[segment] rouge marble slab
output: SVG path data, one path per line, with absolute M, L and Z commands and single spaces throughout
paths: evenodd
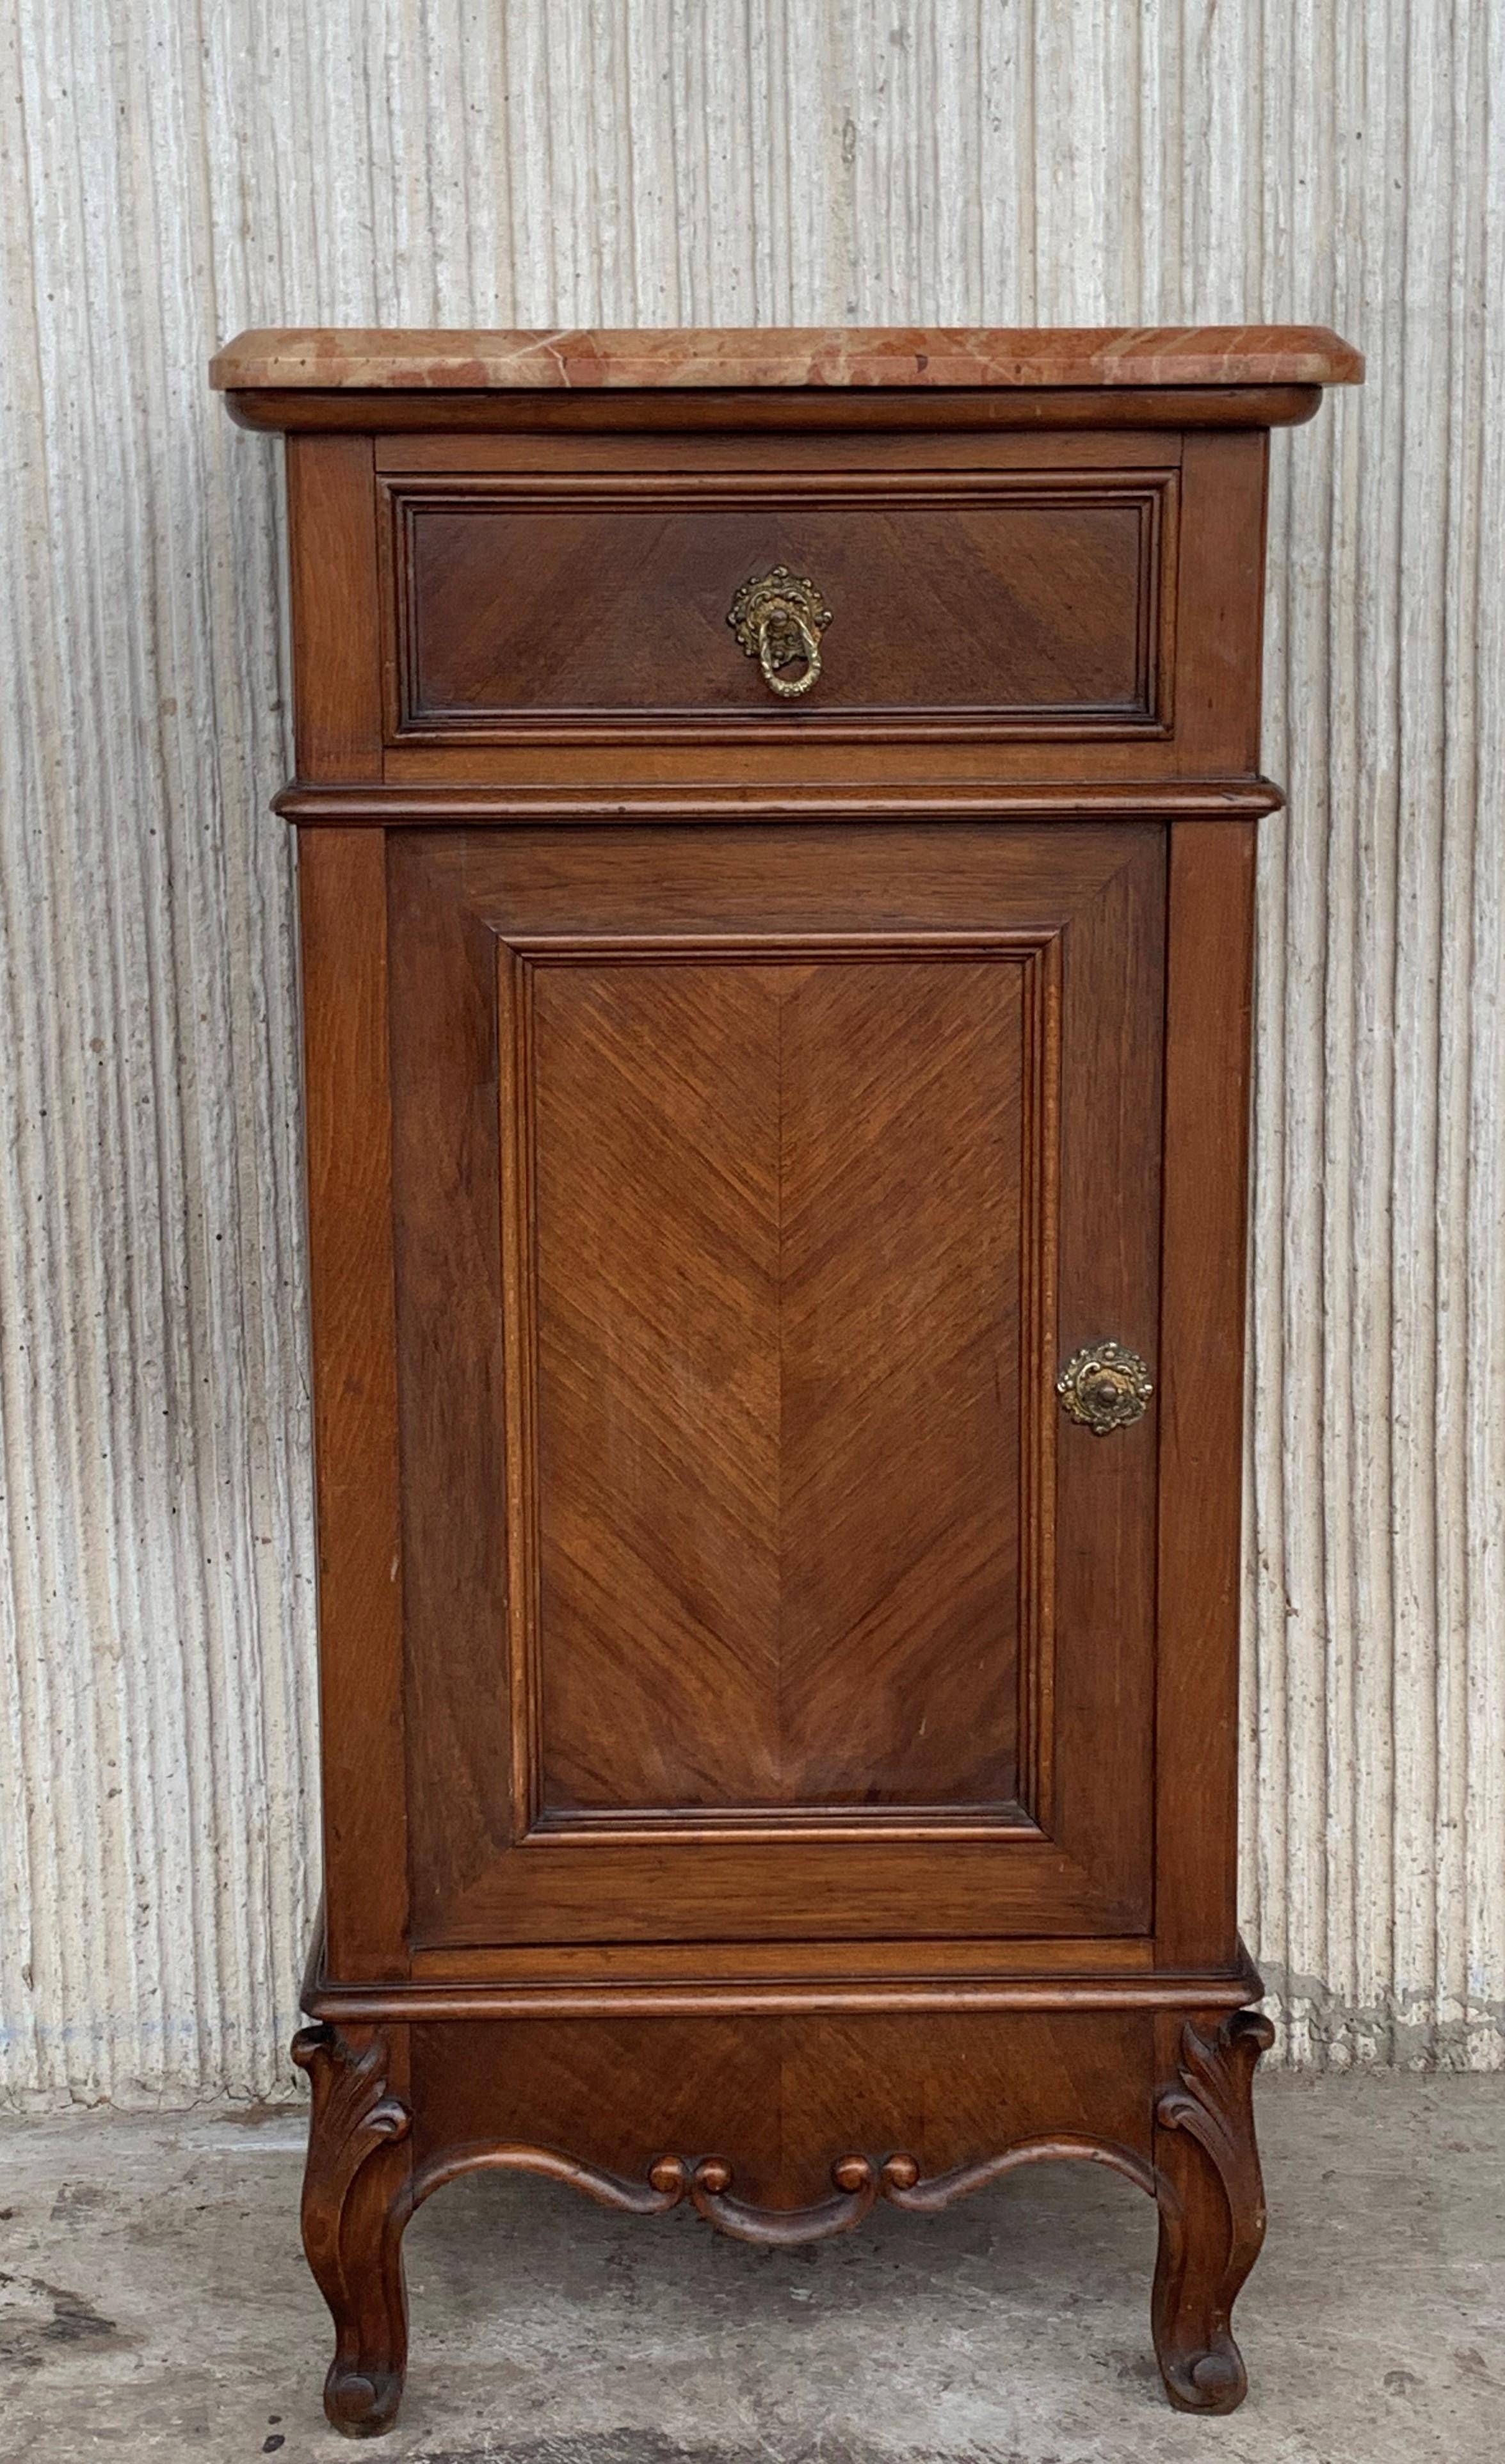
M 210 363 L 211 383 L 221 390 L 284 389 L 419 390 L 813 387 L 1044 388 L 1337 385 L 1361 382 L 1362 356 L 1332 331 L 1318 327 L 1252 325 L 1187 328 L 992 329 L 985 328 L 506 330 L 265 329 L 246 331 L 225 345 Z

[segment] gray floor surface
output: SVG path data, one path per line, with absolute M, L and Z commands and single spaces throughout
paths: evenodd
M 328 2347 L 325 2316 L 300 2260 L 296 2219 L 302 2131 L 298 2114 L 42 2118 L 0 2122 L 0 2456 L 43 2464 L 351 2456 L 460 2464 L 854 2464 L 860 2459 L 979 2459 L 979 2464 L 1483 2464 L 1505 2450 L 1505 2078 L 1367 2078 L 1267 2083 L 1259 2094 L 1272 2234 L 1237 2314 L 1252 2391 L 1240 2414 L 1217 2423 L 1177 2417 L 1163 2406 L 1146 2332 L 1154 2211 L 1131 2186 L 1091 2166 L 1036 2167 L 930 2221 L 882 2210 L 857 2233 L 803 2252 L 764 2254 L 718 2236 L 685 2212 L 648 2222 L 615 2216 L 555 2186 L 493 2178 L 454 2184 L 421 2212 L 407 2235 L 413 2342 L 408 2398 L 397 2431 L 360 2451 L 326 2429 L 318 2397 Z

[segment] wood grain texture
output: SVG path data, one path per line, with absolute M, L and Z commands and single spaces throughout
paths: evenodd
M 1244 1417 L 1243 1331 L 1253 875 L 1253 828 L 1190 822 L 1172 825 L 1170 857 L 1166 1020 L 1159 1587 L 1160 1653 L 1157 1725 L 1157 1957 L 1170 1968 L 1224 1961 L 1233 1947 L 1236 1868 L 1238 1567 Z
M 1262 2013 L 1248 2011 L 1202 2019 L 1157 2022 L 1158 2044 L 1175 2048 L 1175 2076 L 1156 2100 L 1154 2154 L 1161 2229 L 1152 2310 L 1156 2345 L 1168 2396 L 1178 2409 L 1214 2414 L 1235 2410 L 1247 2393 L 1247 2373 L 1230 2327 L 1231 2308 L 1264 2243 L 1266 2211 L 1251 2104 L 1252 2077 L 1260 2057 L 1273 2041 L 1273 2024 Z
M 1231 2410 L 1245 2388 L 1228 2313 L 1263 2236 L 1263 2204 L 1250 2112 L 1249 2080 L 1271 2024 L 1252 2013 L 1059 2010 L 993 2014 L 590 2021 L 325 2023 L 302 2032 L 293 2052 L 315 2084 L 302 2216 L 309 2257 L 337 2326 L 324 2405 L 335 2427 L 364 2436 L 389 2427 L 401 2396 L 408 2338 L 401 2237 L 415 2206 L 463 2173 L 504 2170 L 565 2185 L 620 2211 L 652 2218 L 688 2200 L 715 2229 L 764 2247 L 795 2246 L 852 2229 L 881 2196 L 912 2213 L 933 2213 L 1027 2164 L 1062 2159 L 1104 2164 L 1159 2200 L 1162 2230 L 1152 2316 L 1157 2347 L 1171 2399 L 1185 2409 Z
M 871 1977 L 813 1973 L 784 1980 L 749 1978 L 741 1973 L 745 1945 L 710 1945 L 694 1978 L 618 1973 L 596 1979 L 511 1974 L 487 1981 L 440 1981 L 443 1960 L 430 1959 L 434 1974 L 398 1986 L 308 1987 L 304 2008 L 335 2023 L 514 2022 L 538 2018 L 605 2020 L 831 2015 L 858 2024 L 872 2015 L 1051 2013 L 1066 2024 L 1074 2013 L 1107 2012 L 1157 2014 L 1234 2010 L 1261 1992 L 1262 1979 L 1245 1955 L 1231 1971 L 1140 1972 L 1133 1956 L 1118 1970 L 1095 1971 L 1090 1947 L 1114 1938 L 1098 1935 L 1081 1938 L 1090 1947 L 1079 1973 L 1060 1965 L 1035 1976 L 1007 1969 L 967 1976 L 952 1974 L 943 1956 L 937 1966 L 907 1976 Z
M 402 2394 L 407 2353 L 407 2302 L 399 2243 L 411 2205 L 410 2109 L 400 2091 L 407 2087 L 409 2032 L 319 2025 L 299 2032 L 292 2048 L 294 2062 L 311 2079 L 312 2113 L 300 2214 L 305 2254 L 336 2325 L 337 2348 L 324 2383 L 324 2409 L 332 2426 L 349 2435 L 370 2436 L 390 2428 Z
M 376 589 L 376 539 L 372 443 L 366 436 L 290 437 L 286 451 L 295 697 L 295 749 L 299 778 L 346 781 L 381 776 L 381 607 Z
M 406 1970 L 408 1907 L 406 1775 L 403 1723 L 403 1611 L 391 1193 L 391 1104 L 387 1069 L 388 986 L 385 846 L 370 834 L 330 832 L 303 850 L 299 878 L 302 947 L 310 1292 L 315 1385 L 314 1419 L 321 1599 L 321 1713 L 332 1749 L 324 1771 L 323 1837 L 330 1973 L 391 1977 Z
M 495 1850 L 511 1838 L 512 1676 L 506 1639 L 516 1604 L 509 1587 L 508 1538 L 520 1507 L 507 1472 L 507 1417 L 520 1408 L 520 1389 L 505 1361 L 498 1111 L 502 1071 L 496 1020 L 496 944 L 465 902 L 437 889 L 407 836 L 394 836 L 385 849 L 392 914 L 390 1054 L 392 1090 L 398 1404 L 404 1455 L 426 1475 L 404 1483 L 402 1505 L 407 1569 L 400 1671 L 413 1739 L 405 1779 L 412 1835 L 425 1843 L 413 1876 L 415 1922 L 468 1883 L 474 1871 L 455 1835 L 468 1826 Z M 452 1800 L 466 1808 L 465 1827 L 448 1819 Z M 457 1659 L 455 1635 L 471 1639 Z
M 624 435 L 658 426 L 688 437 L 735 433 L 827 435 L 879 431 L 925 434 L 941 431 L 999 435 L 1092 429 L 1114 431 L 1196 428 L 1221 429 L 1300 425 L 1314 419 L 1324 397 L 1317 385 L 1118 388 L 1067 387 L 1047 391 L 735 390 L 444 392 L 441 410 L 432 391 L 371 391 L 359 395 L 361 429 L 379 437 L 432 431 L 440 418 L 448 431 Z M 291 433 L 349 432 L 353 396 L 344 389 L 268 388 L 231 390 L 224 397 L 231 418 L 243 428 Z
M 740 726 L 764 732 L 776 717 L 808 737 L 861 720 L 886 732 L 1153 733 L 1169 726 L 1168 624 L 1174 598 L 1176 508 L 1174 473 L 939 474 L 919 469 L 910 474 L 666 475 L 399 479 L 384 491 L 384 529 L 396 621 L 387 722 L 393 739 L 498 739 L 542 727 L 575 740 Z M 777 703 L 728 630 L 727 614 L 741 583 L 779 565 L 813 578 L 833 613 L 820 683 L 796 714 Z
M 414 2166 L 421 2172 L 444 2146 L 481 2146 L 496 2137 L 560 2146 L 601 2170 L 642 2181 L 662 2152 L 717 2153 L 731 2165 L 740 2195 L 760 2205 L 800 2209 L 827 2196 L 833 2166 L 851 2152 L 909 2153 L 929 2177 L 979 2161 L 1014 2142 L 1073 2129 L 1146 2157 L 1152 2145 L 1152 2019 L 1144 2013 L 1007 2016 L 871 2015 L 866 2017 L 513 2022 L 492 2027 L 432 2024 L 412 2028 Z
M 1177 740 L 1189 772 L 1250 773 L 1258 769 L 1266 491 L 1269 441 L 1263 431 L 1251 429 L 1239 433 L 1188 435 L 1184 440 L 1177 605 L 1178 639 L 1184 650 L 1178 667 Z
M 693 469 L 701 474 L 764 474 L 782 483 L 793 475 L 884 473 L 893 482 L 911 474 L 1121 470 L 1162 472 L 1180 463 L 1181 438 L 1176 427 L 1141 431 L 1118 428 L 1103 435 L 1052 427 L 1044 430 L 885 427 L 870 423 L 836 434 L 795 428 L 696 432 Z M 652 404 L 645 407 L 646 427 L 559 429 L 533 427 L 476 432 L 454 428 L 379 434 L 374 438 L 374 463 L 379 478 L 471 474 L 560 473 L 609 475 L 685 474 L 685 433 L 653 427 Z M 913 408 L 914 397 L 898 397 L 895 409 Z
M 1162 838 L 1158 830 L 1051 830 L 988 828 L 415 835 L 393 852 L 400 1223 L 404 1381 L 413 1392 L 409 1517 L 423 1517 L 430 1576 L 409 1589 L 409 1706 L 420 1942 L 553 1941 L 631 1936 L 860 1930 L 907 1907 L 931 1930 L 1131 1928 L 1147 1921 L 1153 1447 L 1079 1448 L 1068 1473 L 1071 1666 L 1051 1678 L 1051 1408 L 1056 1274 L 1084 1326 L 1108 1312 L 1154 1351 Z M 505 1269 L 520 1374 L 540 1379 L 510 1441 L 536 1423 L 538 1457 L 510 1477 L 520 1551 L 538 1534 L 538 1573 L 515 1560 L 514 1599 L 539 1599 L 538 1633 L 514 1639 L 509 1684 L 536 1736 L 520 1756 L 508 1741 L 499 1567 L 482 1580 L 475 1534 L 498 1531 L 497 1331 L 466 1332 L 486 1298 L 508 1132 L 484 1135 L 486 1089 L 533 1083 L 524 1199 L 507 1204 L 539 1254 Z M 966 1835 L 998 1820 L 999 1749 L 1032 1765 L 1023 1794 L 1061 1827 L 987 1847 Z M 1011 966 L 1059 941 L 1024 1023 L 986 1027 L 1007 984 L 989 933 Z M 799 1857 L 758 1845 L 756 1811 L 804 1794 Z M 934 1701 L 939 1743 L 917 1743 L 941 1668 L 971 1666 L 985 1633 L 985 1669 Z M 495 1059 L 497 981 L 519 1018 L 518 973 L 529 977 L 524 1045 L 510 1027 Z M 1063 1183 L 1083 1196 L 1054 1228 L 1050 1157 L 1061 1134 Z M 527 1793 L 539 1774 L 543 1827 L 508 1810 L 506 1772 Z M 967 1736 L 967 1716 L 1012 1694 L 1021 1704 L 985 1737 Z M 936 1449 L 944 1480 L 904 1476 L 918 1437 Z M 767 1301 L 774 1216 L 785 1254 L 778 1310 Z M 990 1477 L 1012 1462 L 1013 1505 L 988 1507 Z M 488 999 L 477 926 L 503 953 Z M 1118 1193 L 1107 1226 L 1092 1194 L 1104 1174 Z M 1016 1222 L 988 1268 L 998 1205 Z M 985 1430 L 1008 1394 L 1016 1435 Z M 1043 1227 L 1021 1252 L 1020 1209 Z
M 849 1979 L 878 1978 L 912 1980 L 921 1973 L 959 1978 L 1108 1974 L 1119 1979 L 1153 1967 L 1153 1941 L 1145 1936 L 952 1942 L 932 1937 L 895 1942 L 874 1939 L 832 1945 L 793 1942 L 741 1945 L 734 1954 L 740 1977 L 791 1983 L 840 1974 Z M 606 1983 L 617 1978 L 640 1984 L 657 1978 L 684 1981 L 711 1963 L 728 1974 L 731 1965 L 700 1945 L 640 1944 L 553 1946 L 414 1953 L 413 1978 L 530 1979 Z
M 906 944 L 765 953 L 599 947 L 531 966 L 545 1802 L 554 1830 L 584 1809 L 825 1809 L 878 1815 L 884 1806 L 999 1810 L 1018 1796 L 1025 975 L 1040 961 L 1026 949 L 929 954 Z
M 985 812 L 989 795 L 1025 796 L 1041 787 L 1081 787 L 1082 744 L 1070 735 L 927 725 L 913 738 L 876 720 L 834 721 L 832 733 L 794 727 L 775 714 L 753 734 L 736 733 L 734 721 L 694 736 L 665 731 L 655 742 L 553 740 L 540 732 L 519 741 L 407 741 L 389 746 L 383 764 L 384 781 L 402 790 L 492 789 L 519 802 L 542 790 L 590 805 L 645 792 L 676 793 L 680 809 L 692 809 L 697 792 L 721 804 L 761 795 L 770 810 L 798 810 L 813 795 L 852 803 L 855 747 L 875 733 L 883 751 L 881 786 L 870 790 L 880 811 L 887 792 L 935 812 L 956 793 Z M 1220 790 L 1261 786 L 1257 772 L 1199 767 L 1176 733 L 1119 736 L 1110 730 L 1092 742 L 1093 783 L 1100 789 L 1121 784 L 1131 804 L 1141 789 L 1162 785 L 1200 800 L 1215 799 Z
M 909 785 L 885 778 L 862 783 L 849 781 L 825 787 L 796 781 L 772 789 L 748 783 L 645 782 L 590 790 L 546 781 L 531 787 L 457 783 L 408 784 L 389 777 L 379 790 L 292 783 L 274 800 L 276 810 L 300 826 L 395 828 L 472 825 L 489 827 L 539 821 L 564 827 L 695 819 L 733 822 L 927 820 L 939 817 L 935 783 Z M 1182 818 L 1254 820 L 1279 810 L 1285 799 L 1275 783 L 1262 779 L 1203 781 L 1041 781 L 948 786 L 943 806 L 949 819 L 1124 822 L 1167 821 Z

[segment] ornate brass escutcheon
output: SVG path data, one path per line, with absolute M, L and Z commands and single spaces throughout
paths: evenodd
M 1110 1339 L 1081 1348 L 1065 1365 L 1056 1380 L 1056 1391 L 1070 1418 L 1101 1437 L 1136 1421 L 1144 1414 L 1154 1390 L 1147 1363 L 1136 1352 Z
M 726 618 L 745 654 L 758 659 L 764 682 L 777 696 L 787 698 L 801 696 L 813 687 L 821 671 L 820 637 L 833 615 L 810 577 L 797 577 L 781 563 L 761 578 L 749 580 L 739 590 Z M 802 662 L 803 672 L 786 680 L 780 671 Z

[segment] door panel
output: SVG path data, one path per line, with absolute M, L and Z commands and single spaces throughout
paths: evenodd
M 970 826 L 409 833 L 391 846 L 392 1022 L 414 1925 L 422 1945 L 1137 1930 L 1149 1923 L 1153 1422 L 1103 1441 L 1057 1423 L 1051 1388 L 1057 1353 L 1110 1332 L 1154 1357 L 1164 847 L 1157 828 Z
M 848 951 L 763 962 L 755 941 L 743 951 L 587 946 L 552 963 L 523 962 L 532 1056 L 542 1818 L 557 1833 L 576 1815 L 747 1820 L 756 1810 L 995 1805 L 1018 1797 L 1019 1350 L 1023 990 L 1035 952 L 919 958 Z

